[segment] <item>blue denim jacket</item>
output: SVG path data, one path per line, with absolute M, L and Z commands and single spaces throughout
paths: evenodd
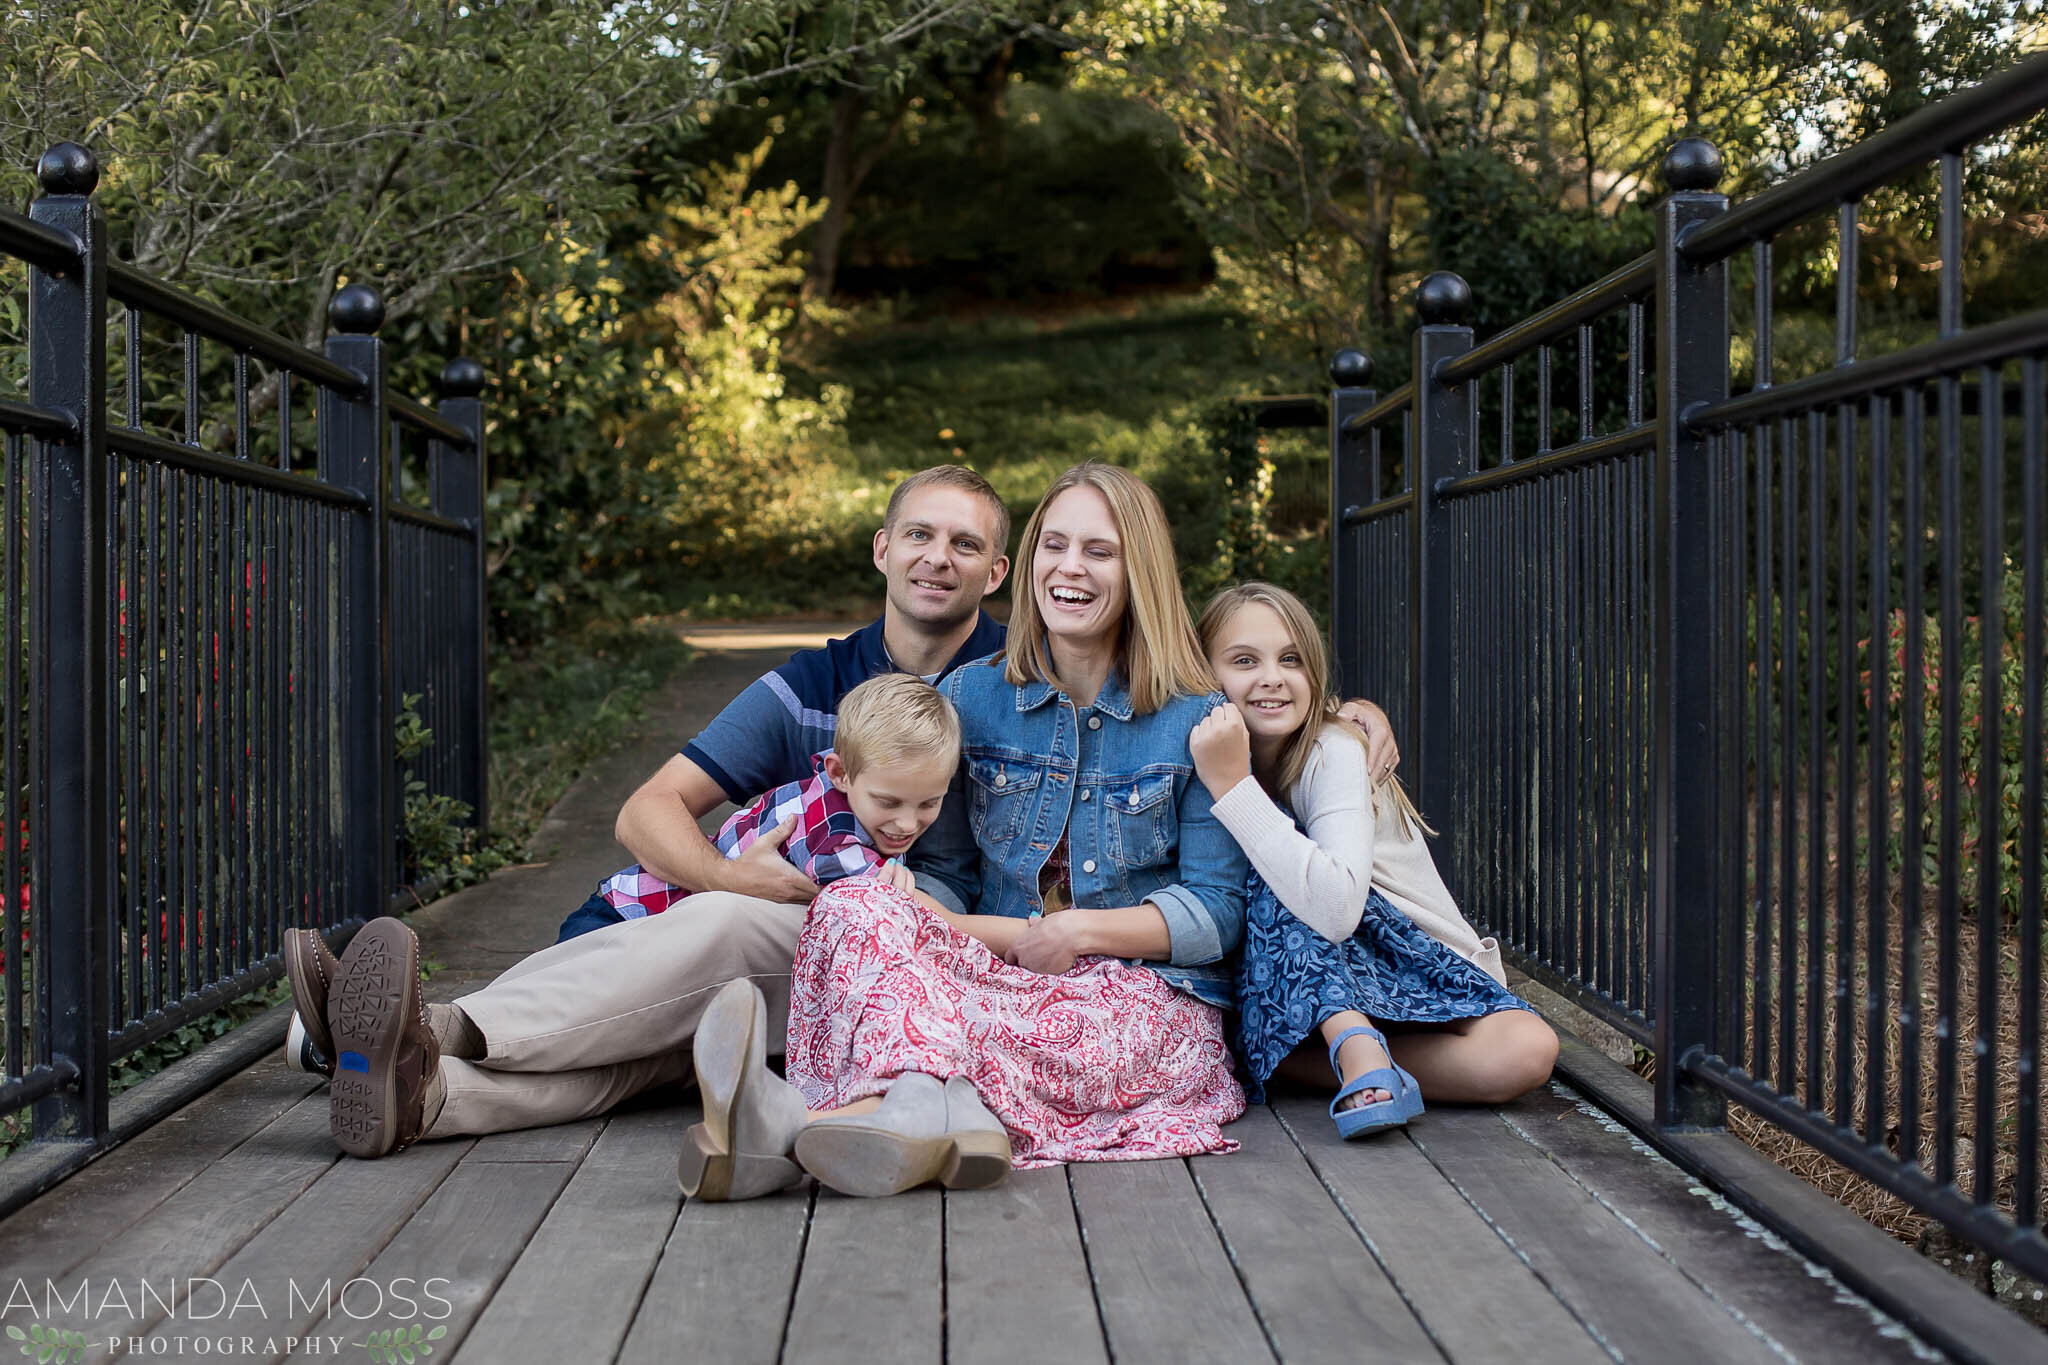
M 1247 862 L 1234 839 L 1212 813 L 1209 793 L 1195 775 L 1187 741 L 1195 725 L 1222 697 L 1177 696 L 1152 715 L 1137 716 L 1122 678 L 1112 675 L 1091 707 L 1081 707 L 1048 683 L 1010 685 L 1000 655 L 961 667 L 939 685 L 960 713 L 964 753 L 939 817 L 907 857 L 922 890 L 955 912 L 1027 917 L 1039 912 L 1038 875 L 1064 831 L 1067 835 L 1074 911 L 1150 903 L 1160 909 L 1169 930 L 1170 959 L 1143 962 L 1169 982 L 1214 1005 L 1232 1007 L 1232 976 L 1225 959 L 1238 949 L 1244 932 Z

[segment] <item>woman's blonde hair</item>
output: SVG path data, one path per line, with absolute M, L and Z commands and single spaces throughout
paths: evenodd
M 1330 685 L 1327 653 L 1320 633 L 1307 607 L 1291 592 L 1268 582 L 1250 581 L 1221 590 L 1207 603 L 1196 629 L 1206 659 L 1231 621 L 1247 605 L 1263 605 L 1274 611 L 1298 652 L 1309 688 L 1308 709 L 1310 716 L 1322 718 L 1319 724 L 1305 723 L 1290 737 L 1269 777 L 1261 783 L 1276 802 L 1286 806 L 1289 792 L 1301 776 L 1323 730 L 1331 725 L 1364 746 L 1363 732 L 1337 718 L 1339 702 Z M 1379 815 L 1382 792 L 1394 802 L 1395 809 L 1427 833 L 1435 834 L 1423 821 L 1398 779 L 1390 773 L 1376 780 L 1368 774 L 1374 814 Z
M 1035 593 L 1033 563 L 1047 509 L 1062 493 L 1079 486 L 1091 487 L 1105 499 L 1119 537 L 1128 591 L 1118 642 L 1117 663 L 1137 714 L 1155 713 L 1174 695 L 1202 695 L 1214 689 L 1211 675 L 1190 624 L 1165 513 L 1156 495 L 1142 480 L 1117 466 L 1088 462 L 1071 467 L 1054 480 L 1032 512 L 1019 542 L 1006 656 L 1006 680 L 1014 686 L 1036 681 L 1061 685 L 1055 674 Z

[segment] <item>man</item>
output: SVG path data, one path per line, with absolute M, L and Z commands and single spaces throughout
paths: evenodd
M 821 649 L 801 652 L 751 685 L 626 801 L 616 824 L 618 839 L 643 867 L 668 881 L 700 890 L 664 913 L 606 927 L 537 952 L 453 1006 L 420 1007 L 411 932 L 387 920 L 368 926 L 338 965 L 311 932 L 294 933 L 285 950 L 297 1010 L 318 1048 L 336 1063 L 331 1109 L 336 1140 L 355 1155 L 380 1156 L 419 1140 L 552 1124 L 596 1114 L 644 1088 L 683 1076 L 698 1017 L 718 987 L 739 976 L 753 980 L 770 1002 L 770 1037 L 785 1030 L 791 964 L 807 905 L 820 889 L 781 856 L 786 828 L 760 838 L 748 853 L 728 862 L 697 823 L 714 808 L 811 775 L 810 756 L 831 746 L 839 698 L 867 678 L 896 669 L 932 679 L 1002 647 L 1004 630 L 980 609 L 1008 574 L 1009 514 L 987 481 L 962 466 L 940 466 L 907 478 L 891 495 L 872 556 L 887 585 L 882 619 Z

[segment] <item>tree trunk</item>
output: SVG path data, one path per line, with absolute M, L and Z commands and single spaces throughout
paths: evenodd
M 826 208 L 814 231 L 811 261 L 803 292 L 807 300 L 829 300 L 834 290 L 841 244 L 848 224 L 850 202 L 899 133 L 908 108 L 908 95 L 900 98 L 881 137 L 866 148 L 857 150 L 858 134 L 869 99 L 865 90 L 850 90 L 841 95 L 834 108 L 832 130 L 827 146 L 822 188 Z

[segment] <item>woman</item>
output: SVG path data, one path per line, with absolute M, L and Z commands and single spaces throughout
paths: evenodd
M 812 904 L 794 964 L 786 1072 L 810 1106 L 847 1108 L 806 1122 L 749 1050 L 711 1048 L 706 1129 L 696 1141 L 757 1160 L 786 1140 L 798 1164 L 848 1194 L 888 1194 L 935 1177 L 954 1187 L 1001 1179 L 989 1145 L 992 1109 L 1020 1167 L 1232 1151 L 1220 1128 L 1244 1110 L 1223 1027 L 1233 983 L 1225 960 L 1242 937 L 1246 862 L 1194 774 L 1188 735 L 1217 698 L 1188 620 L 1164 513 L 1149 487 L 1120 468 L 1089 463 L 1067 470 L 1046 493 L 1026 526 L 1006 653 L 957 670 L 942 686 L 963 722 L 963 760 L 937 822 L 909 855 L 920 899 L 872 881 L 834 884 Z
M 1321 1076 L 1321 1048 L 1303 1042 L 1318 1033 L 1339 1085 L 1331 1114 L 1345 1138 L 1400 1126 L 1421 1112 L 1423 1099 L 1501 1103 L 1544 1083 L 1555 1059 L 1558 1039 L 1543 1019 L 1506 990 L 1496 944 L 1478 936 L 1459 912 L 1431 859 L 1421 822 L 1396 781 L 1370 778 L 1361 735 L 1336 719 L 1320 635 L 1300 600 L 1271 584 L 1250 583 L 1224 590 L 1210 602 L 1197 628 L 1201 643 L 1228 702 L 1203 720 L 1190 743 L 1199 777 L 1214 799 L 1214 811 L 1247 853 L 1255 871 L 1248 893 L 1248 927 L 1239 974 L 1239 1042 L 1254 1096 L 1285 1060 L 1290 1076 Z M 1404 1025 L 1391 1044 L 1376 1024 Z

